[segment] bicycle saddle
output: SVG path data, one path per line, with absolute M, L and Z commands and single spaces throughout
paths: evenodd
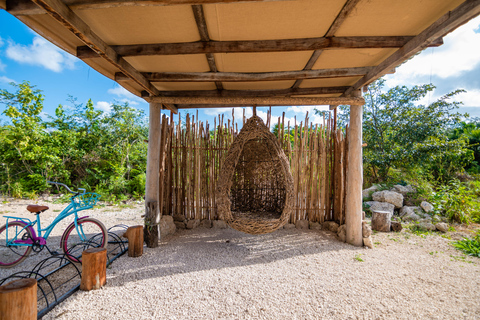
M 34 205 L 28 205 L 27 208 L 28 211 L 32 213 L 40 213 L 45 211 L 49 209 L 49 207 L 48 206 Z

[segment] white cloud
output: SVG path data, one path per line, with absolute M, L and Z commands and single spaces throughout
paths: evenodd
M 116 96 L 119 97 L 118 101 L 121 102 L 127 103 L 130 105 L 138 105 L 142 102 L 146 102 L 144 100 L 134 95 L 124 88 L 120 86 L 116 86 L 115 88 L 108 89 L 108 93 Z
M 31 45 L 27 45 L 17 44 L 13 42 L 9 42 L 6 51 L 7 57 L 20 63 L 25 63 L 27 64 L 41 66 L 49 70 L 56 72 L 60 72 L 66 69 L 74 69 L 77 59 L 69 54 L 64 52 L 49 42 L 39 36 L 35 36 Z
M 465 24 L 444 38 L 444 45 L 437 48 L 430 48 L 405 63 L 399 67 L 394 75 L 387 76 L 387 84 L 391 87 L 402 84 L 416 82 L 413 84 L 424 83 L 424 79 L 419 79 L 420 77 L 437 76 L 443 79 L 453 76 L 458 76 L 466 71 L 473 70 L 480 62 L 480 33 L 475 32 L 480 26 L 480 16 Z
M 461 93 L 454 97 L 454 100 L 459 102 L 463 102 L 463 106 L 466 107 L 480 107 L 480 89 L 476 89 L 472 90 L 468 90 L 467 92 Z
M 0 76 L 0 82 L 3 83 L 9 83 L 13 82 L 16 83 L 16 81 L 5 76 Z
M 107 113 L 111 111 L 111 103 L 103 101 L 99 101 L 94 105 L 94 109 L 95 108 L 102 111 L 107 112 Z

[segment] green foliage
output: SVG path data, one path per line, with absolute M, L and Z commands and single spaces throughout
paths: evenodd
M 470 223 L 470 217 L 475 216 L 475 212 L 478 212 L 479 206 L 475 199 L 474 195 L 466 185 L 457 180 L 453 180 L 446 185 L 439 187 L 437 191 L 433 193 L 432 201 L 435 208 L 435 213 L 447 216 L 450 220 L 462 223 Z
M 453 242 L 452 244 L 454 247 L 468 255 L 480 258 L 480 230 L 477 230 L 476 236 L 471 239 L 467 238 L 465 238 L 459 241 Z
M 101 194 L 127 194 L 139 196 L 144 194 L 144 188 L 147 147 L 148 127 L 144 113 L 125 104 L 112 104 L 109 114 L 95 109 L 91 100 L 85 104 L 78 104 L 75 99 L 70 98 L 70 106 L 58 105 L 54 115 L 45 120 L 41 116 L 43 109 L 43 94 L 27 82 L 18 85 L 12 84 L 16 90 L 12 93 L 5 90 L 0 90 L 0 103 L 7 105 L 3 114 L 10 119 L 9 123 L 0 126 L 0 165 L 6 170 L 0 170 L 0 192 L 7 193 L 15 197 L 32 196 L 47 190 L 46 180 L 58 181 L 75 186 L 83 186 L 90 190 L 97 188 L 101 190 Z

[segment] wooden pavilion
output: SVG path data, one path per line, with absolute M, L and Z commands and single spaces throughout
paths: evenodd
M 35 31 L 67 52 L 76 56 L 96 70 L 150 103 L 150 130 L 148 151 L 146 197 L 147 211 L 146 223 L 158 234 L 156 226 L 160 220 L 158 210 L 149 210 L 158 199 L 160 138 L 160 110 L 168 109 L 176 113 L 178 109 L 228 106 L 273 106 L 330 105 L 332 109 L 339 105 L 350 105 L 350 117 L 345 221 L 346 225 L 347 242 L 358 246 L 362 245 L 361 215 L 362 209 L 362 89 L 383 75 L 395 71 L 395 67 L 427 47 L 441 45 L 444 36 L 480 13 L 480 0 L 186 0 L 0 0 L 0 8 L 5 9 Z

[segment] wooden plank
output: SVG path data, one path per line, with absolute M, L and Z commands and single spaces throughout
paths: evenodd
M 480 14 L 480 0 L 467 0 L 456 8 L 444 15 L 418 35 L 413 38 L 402 47 L 382 62 L 345 92 L 346 96 L 381 77 L 384 73 L 400 64 L 424 49 L 431 43 L 451 32 L 457 28 Z
M 7 8 L 7 1 L 5 0 L 0 0 L 0 9 L 6 10 Z
M 345 105 L 364 105 L 366 101 L 361 97 L 345 97 L 341 98 L 321 97 L 153 97 L 149 99 L 151 102 L 167 104 L 177 104 L 181 105 L 184 104 L 203 105 L 201 104 L 213 105 L 218 104 L 222 105 L 249 106 L 253 105 L 262 106 L 269 106 L 273 105 L 277 106 L 318 105 L 342 104 Z
M 119 56 L 141 56 L 164 55 L 178 55 L 218 53 L 245 53 L 268 52 L 309 51 L 313 50 L 367 48 L 400 48 L 415 37 L 412 36 L 360 36 L 356 37 L 326 37 L 291 39 L 267 40 L 237 41 L 199 41 L 193 42 L 171 43 L 140 44 L 130 45 L 116 45 L 112 47 Z M 77 48 L 77 57 L 81 59 L 93 58 L 97 57 L 96 53 L 83 45 Z M 443 43 L 439 39 L 439 42 L 432 42 L 430 46 L 437 46 Z
M 207 27 L 206 22 L 204 15 L 203 6 L 201 5 L 192 5 L 192 8 L 199 33 L 200 35 L 201 41 L 208 42 L 210 40 Z M 207 53 L 206 56 L 210 71 L 214 73 L 218 72 L 213 53 Z M 223 86 L 221 82 L 216 81 L 215 84 L 218 90 L 223 90 Z
M 334 36 L 336 32 L 340 27 L 341 25 L 354 9 L 360 0 L 348 0 L 342 8 L 341 10 L 330 27 L 326 34 L 327 38 L 329 36 Z
M 285 1 L 283 0 L 139 0 L 135 1 L 131 0 L 63 0 L 64 3 L 72 9 L 82 10 L 87 9 L 102 9 L 126 6 L 160 6 L 183 5 L 221 4 L 230 3 L 277 1 Z M 16 15 L 28 15 L 43 14 L 46 12 L 35 5 L 29 0 L 8 0 L 7 3 L 10 8 L 10 13 Z
M 333 78 L 342 77 L 362 76 L 368 73 L 374 67 L 355 67 L 353 68 L 344 68 L 326 69 L 310 70 L 294 71 L 274 72 L 252 73 L 218 72 L 146 72 L 141 74 L 147 79 L 152 82 L 213 82 L 217 81 L 226 82 L 240 82 L 263 81 L 276 81 L 285 80 L 308 79 Z M 130 80 L 130 77 L 126 76 L 122 73 L 115 73 L 115 81 L 121 81 Z

